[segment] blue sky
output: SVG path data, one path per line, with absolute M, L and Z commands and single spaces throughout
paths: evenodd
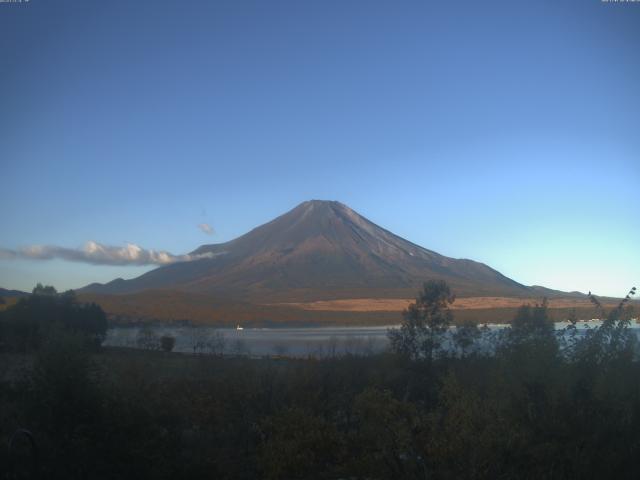
M 640 5 L 632 3 L 603 3 L 598 0 L 410 2 L 332 1 L 193 1 L 189 2 L 35 0 L 0 5 L 0 78 L 0 248 L 12 252 L 35 244 L 75 249 L 90 241 L 123 248 L 130 242 L 145 248 L 185 255 L 201 244 L 227 241 L 309 199 L 336 199 L 399 235 L 442 254 L 479 260 L 522 283 L 620 296 L 640 281 L 640 218 L 638 212 L 640 176 Z M 131 278 L 154 266 L 97 265 L 69 260 L 0 259 L 0 286 L 30 290 L 38 280 L 65 289 L 118 277 Z M 197 227 L 204 222 L 216 231 L 208 236 Z

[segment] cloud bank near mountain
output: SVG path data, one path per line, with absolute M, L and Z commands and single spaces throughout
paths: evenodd
M 195 254 L 176 255 L 160 250 L 146 249 L 130 242 L 124 246 L 114 246 L 104 245 L 94 241 L 89 241 L 81 248 L 76 249 L 64 247 L 47 245 L 33 245 L 20 248 L 15 250 L 0 248 L 0 259 L 19 259 L 42 260 L 60 259 L 75 262 L 80 262 L 98 265 L 117 265 L 121 266 L 130 265 L 142 266 L 147 265 L 166 265 L 174 263 L 192 261 L 212 257 L 212 254 Z

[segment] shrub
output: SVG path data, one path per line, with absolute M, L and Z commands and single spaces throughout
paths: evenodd
M 173 349 L 175 345 L 175 338 L 171 336 L 165 335 L 160 338 L 160 346 L 163 351 L 167 352 L 171 352 Z

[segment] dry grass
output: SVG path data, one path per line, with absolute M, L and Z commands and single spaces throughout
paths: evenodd
M 294 307 L 302 310 L 313 311 L 373 312 L 377 311 L 402 312 L 414 299 L 390 299 L 360 298 L 354 299 L 325 300 L 308 302 L 295 302 L 272 304 L 278 306 Z M 541 300 L 537 298 L 482 297 L 467 297 L 456 299 L 451 308 L 455 310 L 469 310 L 503 308 L 517 308 L 522 305 L 539 303 Z M 587 298 L 559 298 L 549 300 L 549 308 L 587 308 L 592 306 Z
M 141 320 L 167 322 L 187 320 L 195 324 L 215 325 L 232 327 L 239 323 L 245 326 L 261 326 L 380 325 L 399 324 L 402 318 L 401 313 L 413 300 L 406 298 L 359 298 L 309 301 L 305 302 L 255 303 L 216 299 L 211 296 L 172 291 L 149 291 L 141 293 L 128 295 L 112 295 L 80 294 L 80 301 L 96 301 L 110 316 L 111 320 L 117 323 L 127 323 Z M 503 323 L 511 320 L 521 304 L 541 302 L 541 298 L 482 297 L 467 297 L 457 299 L 453 305 L 456 321 L 468 320 L 478 323 Z M 581 319 L 595 318 L 596 312 L 588 299 L 574 298 L 549 299 L 550 316 L 557 320 L 562 320 L 575 313 Z M 602 302 L 607 310 L 614 305 L 611 299 Z
M 195 324 L 215 325 L 232 327 L 238 324 L 245 326 L 282 326 L 355 325 L 385 325 L 399 322 L 399 317 L 395 312 L 379 311 L 364 312 L 360 311 L 343 312 L 339 311 L 304 310 L 290 306 L 276 305 L 253 304 L 236 301 L 213 299 L 209 296 L 171 291 L 148 291 L 136 294 L 118 295 L 80 294 L 79 299 L 85 302 L 96 302 L 109 314 L 112 321 L 118 323 L 127 323 L 142 320 L 149 320 L 165 322 L 188 321 Z

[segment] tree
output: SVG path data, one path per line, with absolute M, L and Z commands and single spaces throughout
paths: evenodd
M 453 319 L 453 315 L 449 307 L 456 299 L 446 282 L 442 280 L 431 280 L 425 283 L 422 290 L 417 297 L 415 302 L 410 305 L 403 313 L 403 322 L 400 329 L 390 329 L 388 335 L 391 345 L 391 349 L 395 352 L 413 359 L 423 359 L 430 361 L 437 355 L 441 348 L 444 335 Z
M 167 352 L 167 353 L 172 351 L 175 345 L 175 338 L 171 336 L 165 335 L 160 338 L 160 345 L 163 351 Z
M 501 332 L 497 338 L 496 353 L 505 363 L 510 365 L 508 372 L 515 377 L 507 381 L 521 382 L 525 385 L 528 399 L 535 403 L 544 401 L 551 371 L 555 371 L 561 358 L 558 339 L 553 321 L 548 314 L 546 298 L 542 303 L 531 306 L 527 304 L 520 306 L 511 322 L 510 327 Z
M 599 316 L 603 320 L 600 327 L 586 333 L 584 340 L 580 342 L 575 350 L 576 357 L 584 361 L 588 360 L 591 364 L 599 364 L 607 360 L 622 359 L 630 360 L 636 356 L 638 340 L 635 334 L 628 328 L 634 313 L 633 306 L 628 304 L 637 291 L 634 286 L 620 302 L 617 307 L 606 313 L 598 298 L 589 292 L 589 298 L 596 308 Z
M 545 358 L 551 358 L 557 353 L 558 347 L 554 324 L 548 313 L 548 303 L 545 297 L 542 302 L 533 306 L 527 304 L 521 305 L 517 311 L 504 338 L 505 343 L 503 347 L 509 350 L 521 350 L 525 356 L 531 357 L 535 356 L 534 352 Z
M 514 318 L 511 322 L 512 331 L 521 335 L 545 335 L 553 331 L 554 327 L 553 322 L 548 315 L 548 302 L 545 297 L 541 304 L 536 304 L 533 306 L 526 304 L 520 306 Z
M 84 304 L 78 302 L 72 290 L 59 295 L 54 287 L 38 284 L 33 290 L 33 294 L 27 297 L 20 298 L 18 302 L 4 311 L 1 328 L 5 343 L 11 349 L 23 351 L 34 348 L 38 348 L 49 335 L 49 331 L 55 327 L 71 333 L 78 333 L 89 346 L 98 347 L 105 338 L 108 325 L 104 311 L 96 304 Z
M 470 320 L 468 320 L 457 326 L 453 335 L 453 341 L 460 352 L 461 357 L 465 357 L 469 352 L 469 351 L 481 334 L 476 323 Z
M 52 286 L 44 286 L 40 283 L 39 282 L 33 290 L 32 289 L 32 294 L 34 295 L 53 296 L 57 295 L 57 290 Z

